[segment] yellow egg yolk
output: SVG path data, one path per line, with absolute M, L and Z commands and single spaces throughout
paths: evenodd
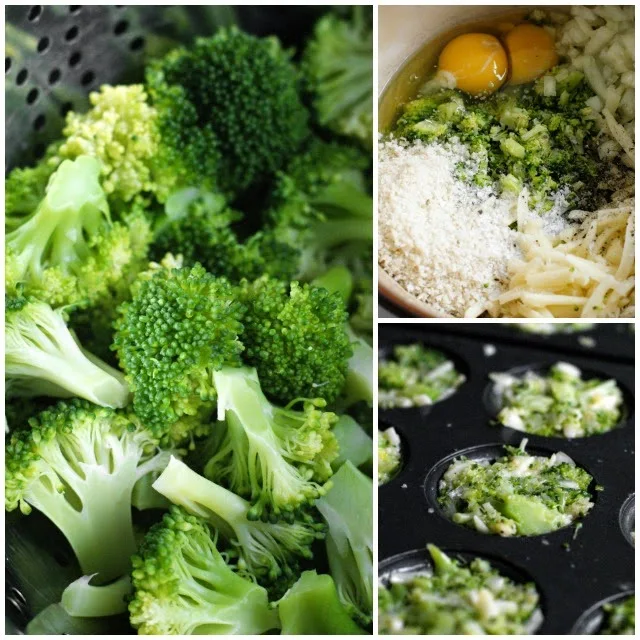
M 553 37 L 543 28 L 535 25 L 525 23 L 517 26 L 504 36 L 504 42 L 509 56 L 510 70 L 509 84 L 523 84 L 531 82 L 542 75 L 558 63 L 558 58 Z
M 451 75 L 455 81 L 455 87 L 473 96 L 486 96 L 500 88 L 506 79 L 508 68 L 508 62 L 506 52 L 498 39 L 492 35 L 479 33 L 471 33 L 457 36 L 447 44 L 440 55 L 438 63 L 438 73 Z

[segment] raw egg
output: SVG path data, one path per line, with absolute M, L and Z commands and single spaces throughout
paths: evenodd
M 543 28 L 532 24 L 523 23 L 515 27 L 504 36 L 504 42 L 509 55 L 510 69 L 510 84 L 523 84 L 531 82 L 542 75 L 558 63 L 558 58 L 553 37 Z
M 507 55 L 500 41 L 492 35 L 479 33 L 471 33 L 457 36 L 447 44 L 440 55 L 438 63 L 438 73 L 451 75 L 455 81 L 455 87 L 473 96 L 485 96 L 491 94 L 501 87 L 507 77 L 508 65 Z

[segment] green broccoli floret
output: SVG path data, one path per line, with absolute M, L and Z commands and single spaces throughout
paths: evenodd
M 143 423 L 157 435 L 163 444 L 180 444 L 196 435 L 205 435 L 208 430 L 207 420 L 214 411 L 216 394 L 212 374 L 224 366 L 239 366 L 242 347 L 238 337 L 242 329 L 241 321 L 244 308 L 235 298 L 235 291 L 227 281 L 208 274 L 200 264 L 190 268 L 172 269 L 159 266 L 155 272 L 144 274 L 134 283 L 132 300 L 122 305 L 115 326 L 114 349 L 134 395 L 133 406 Z
M 273 523 L 249 519 L 250 503 L 233 493 L 199 475 L 177 459 L 173 457 L 154 485 L 157 491 L 192 514 L 203 518 L 221 534 L 239 552 L 238 569 L 242 572 L 247 572 L 256 577 L 259 583 L 269 585 L 276 582 L 282 584 L 299 575 L 298 558 L 312 558 L 311 546 L 315 540 L 324 538 L 325 526 L 302 515 L 292 523 L 282 522 Z
M 77 399 L 72 399 L 42 413 L 30 421 L 30 429 L 17 431 L 11 437 L 5 449 L 5 507 L 8 512 L 18 508 L 26 515 L 35 507 L 54 523 L 67 538 L 85 575 L 97 574 L 101 583 L 121 576 L 129 571 L 131 557 L 136 548 L 132 523 L 131 492 L 139 476 L 166 465 L 169 454 L 165 452 L 157 453 L 156 440 L 133 417 Z
M 278 176 L 267 215 L 269 221 L 280 234 L 280 239 L 287 244 L 299 248 L 301 252 L 298 276 L 305 279 L 315 277 L 328 266 L 328 255 L 338 247 L 356 242 L 371 246 L 373 241 L 373 203 L 365 174 L 371 158 L 359 150 L 335 143 L 327 143 L 314 138 L 307 146 L 304 153 L 296 157 Z
M 292 247 L 278 240 L 275 233 L 269 230 L 261 230 L 252 235 L 243 244 L 231 226 L 242 218 L 242 214 L 228 207 L 222 196 L 187 188 L 173 195 L 166 204 L 167 220 L 157 228 L 151 254 L 152 259 L 160 260 L 167 252 L 183 256 L 185 266 L 192 266 L 199 261 L 210 274 L 227 277 L 231 282 L 239 282 L 242 278 L 255 279 L 266 273 L 278 279 L 289 281 L 298 269 L 299 252 Z
M 65 398 L 77 395 L 99 405 L 110 407 L 125 407 L 130 397 L 129 389 L 122 374 L 83 349 L 67 326 L 62 310 L 54 310 L 47 304 L 31 298 L 5 296 L 5 375 L 8 397 L 25 397 L 48 396 Z
M 253 506 L 248 513 L 248 518 L 276 521 L 281 518 L 292 522 L 297 510 L 323 495 L 328 487 L 320 485 L 332 475 L 331 463 L 338 454 L 337 443 L 331 429 L 338 419 L 334 413 L 321 411 L 326 403 L 322 400 L 304 401 L 302 410 L 293 409 L 293 403 L 283 408 L 271 404 L 263 394 L 255 369 L 233 368 L 214 372 L 214 381 L 218 396 L 218 421 L 224 421 L 215 426 L 212 437 L 215 441 L 214 454 L 205 466 L 206 477 L 225 486 L 250 500 Z
M 131 624 L 142 635 L 251 635 L 264 633 L 279 626 L 277 614 L 269 605 L 267 591 L 251 580 L 241 576 L 229 562 L 235 552 L 221 553 L 217 547 L 217 534 L 212 535 L 207 522 L 173 506 L 160 522 L 152 526 L 132 560 L 133 566 L 132 578 L 134 594 L 129 606 Z
M 303 68 L 308 80 L 312 94 L 312 103 L 319 123 L 338 134 L 356 138 L 368 148 L 372 146 L 373 106 L 373 40 L 371 7 L 357 6 L 352 8 L 352 17 L 346 20 L 331 12 L 320 19 L 316 25 L 313 36 L 304 53 Z
M 340 296 L 319 287 L 294 282 L 290 284 L 264 277 L 252 283 L 242 283 L 242 298 L 248 308 L 243 320 L 244 326 L 243 340 L 245 347 L 244 359 L 249 364 L 256 367 L 262 387 L 269 396 L 285 404 L 296 398 L 323 398 L 330 403 L 343 390 L 352 349 L 345 328 L 348 317 Z
M 296 151 L 308 133 L 307 112 L 300 100 L 298 75 L 287 53 L 276 38 L 259 38 L 231 28 L 219 30 L 213 37 L 198 39 L 192 47 L 175 49 L 162 60 L 151 64 L 147 71 L 147 82 L 153 105 L 157 109 L 161 141 L 161 155 L 167 163 L 181 173 L 180 184 L 221 190 L 224 194 L 236 194 L 267 178 L 281 168 Z
M 91 107 L 86 113 L 68 112 L 66 119 L 66 125 L 63 131 L 65 138 L 58 151 L 59 157 L 63 159 L 74 159 L 84 155 L 92 156 L 100 161 L 102 186 L 108 197 L 121 202 L 128 202 L 140 194 L 156 194 L 160 200 L 165 199 L 172 186 L 169 176 L 162 174 L 161 179 L 153 175 L 153 165 L 159 153 L 159 136 L 156 110 L 148 104 L 147 93 L 142 85 L 121 85 L 115 86 L 103 85 L 100 90 L 89 95 Z
M 330 570 L 337 587 L 340 599 L 353 618 L 366 625 L 370 623 L 373 609 L 373 482 L 347 460 L 332 478 L 332 488 L 315 504 L 329 527 L 326 541 Z
M 366 633 L 352 620 L 339 599 L 334 581 L 329 575 L 319 575 L 314 571 L 305 571 L 294 585 L 278 603 L 278 609 L 281 626 L 281 635 L 357 635 Z
M 100 163 L 93 158 L 81 155 L 76 161 L 64 161 L 52 176 L 43 199 L 33 214 L 22 224 L 6 236 L 6 270 L 5 279 L 7 290 L 12 293 L 20 286 L 27 292 L 53 305 L 78 304 L 84 305 L 96 300 L 110 286 L 122 279 L 134 255 L 137 241 L 135 230 L 120 222 L 112 222 L 105 194 L 99 183 Z

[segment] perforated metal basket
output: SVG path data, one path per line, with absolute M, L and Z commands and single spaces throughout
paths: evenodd
M 87 106 L 89 93 L 105 83 L 129 83 L 143 80 L 144 62 L 198 36 L 211 35 L 221 26 L 237 23 L 246 31 L 260 35 L 277 35 L 286 46 L 299 46 L 307 37 L 316 19 L 328 7 L 230 6 L 73 6 L 27 5 L 5 7 L 5 93 L 6 99 L 5 146 L 5 169 L 29 165 L 41 156 L 49 143 L 59 135 L 64 123 L 64 115 L 71 109 L 81 111 Z M 33 616 L 50 598 L 56 587 L 45 580 L 52 570 L 62 583 L 73 572 L 72 559 L 65 541 L 45 518 L 34 512 L 27 519 L 11 513 L 6 521 L 6 634 L 20 633 Z M 113 625 L 112 633 L 131 633 L 125 619 Z M 29 563 L 32 569 L 29 580 L 25 578 L 24 566 Z M 46 549 L 46 554 L 29 554 L 33 548 Z

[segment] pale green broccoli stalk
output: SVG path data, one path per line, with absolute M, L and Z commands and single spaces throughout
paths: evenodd
M 331 13 L 321 18 L 316 25 L 313 37 L 304 53 L 303 67 L 312 92 L 312 103 L 320 124 L 341 135 L 354 137 L 369 148 L 372 144 L 373 114 L 373 38 L 371 12 L 370 7 L 358 6 L 352 8 L 352 19 L 344 19 Z
M 312 558 L 311 546 L 315 540 L 324 538 L 324 526 L 303 516 L 290 523 L 282 522 L 270 523 L 249 519 L 250 503 L 233 493 L 199 475 L 177 459 L 173 458 L 153 486 L 160 493 L 192 514 L 205 519 L 229 542 L 236 548 L 239 554 L 238 565 L 239 570 L 248 572 L 257 578 L 260 583 L 268 584 L 298 576 L 298 558 Z
M 369 466 L 373 460 L 373 440 L 354 418 L 346 414 L 340 416 L 333 430 L 334 435 L 338 443 L 339 449 L 339 454 L 332 464 L 332 469 L 337 470 L 348 460 L 356 467 Z
M 243 305 L 237 302 L 234 288 L 225 279 L 216 279 L 200 266 L 172 269 L 167 266 L 157 265 L 148 272 L 142 273 L 132 287 L 133 299 L 120 307 L 120 315 L 115 324 L 116 332 L 113 346 L 134 395 L 133 406 L 143 423 L 154 432 L 164 445 L 178 446 L 196 436 L 208 434 L 208 421 L 215 409 L 216 394 L 212 375 L 214 371 L 225 366 L 239 366 L 242 345 L 238 338 L 242 328 Z
M 136 481 L 145 474 L 165 465 L 169 457 L 167 452 L 157 452 L 156 442 L 147 430 L 133 422 L 134 418 L 107 408 L 98 407 L 82 400 L 72 399 L 44 412 L 30 421 L 30 428 L 14 432 L 5 448 L 5 507 L 8 512 L 18 508 L 27 516 L 35 507 L 54 523 L 67 538 L 85 575 L 97 575 L 101 583 L 128 573 L 131 558 L 136 548 L 132 519 L 131 494 Z
M 217 547 L 217 533 L 213 536 L 206 521 L 173 506 L 160 522 L 151 527 L 133 560 L 132 580 L 134 591 L 129 607 L 131 623 L 141 635 L 252 635 L 262 634 L 279 626 L 277 612 L 269 606 L 267 591 L 250 579 L 240 576 L 229 562 L 234 556 L 234 552 L 221 553 Z
M 301 412 L 289 406 L 282 408 L 270 403 L 263 393 L 255 369 L 239 368 L 226 368 L 212 374 L 218 397 L 218 420 L 222 422 L 215 426 L 212 436 L 216 442 L 215 453 L 205 466 L 205 476 L 248 498 L 253 505 L 247 514 L 250 519 L 275 520 L 281 518 L 292 521 L 296 511 L 324 494 L 327 488 L 320 485 L 332 474 L 331 463 L 338 453 L 337 443 L 331 429 L 337 420 L 335 414 L 321 410 L 326 404 L 322 399 L 305 401 Z
M 115 408 L 125 407 L 130 397 L 129 389 L 122 374 L 83 349 L 68 328 L 62 311 L 52 309 L 48 304 L 31 299 L 7 296 L 5 300 L 5 370 L 6 392 L 8 397 L 23 397 L 50 396 L 62 398 L 78 396 L 99 405 Z
M 126 224 L 111 221 L 106 195 L 99 183 L 100 164 L 94 157 L 80 156 L 74 161 L 64 161 L 50 179 L 45 196 L 33 214 L 6 236 L 6 266 L 5 281 L 8 292 L 16 292 L 19 288 L 55 306 L 71 304 L 87 305 L 99 298 L 108 288 L 122 278 L 133 256 L 134 237 Z
M 91 585 L 92 576 L 84 576 L 71 583 L 63 592 L 60 603 L 69 616 L 87 618 L 112 616 L 125 612 L 127 608 L 127 600 L 132 590 L 130 575 L 126 574 L 108 585 Z
M 167 176 L 163 174 L 162 180 L 156 180 L 152 170 L 153 163 L 158 154 L 160 138 L 157 126 L 157 112 L 147 101 L 147 95 L 142 85 L 121 85 L 115 86 L 103 85 L 100 90 L 89 95 L 91 108 L 85 113 L 68 112 L 63 134 L 66 138 L 58 150 L 61 159 L 74 159 L 84 155 L 99 159 L 101 166 L 100 176 L 103 188 L 108 196 L 124 202 L 131 201 L 137 194 L 154 193 L 163 201 L 172 184 L 167 182 Z
M 278 603 L 278 609 L 281 626 L 281 635 L 356 635 L 367 633 L 353 621 L 340 601 L 333 579 L 328 575 L 319 575 L 314 571 L 305 571 L 293 586 Z
M 332 487 L 327 494 L 317 501 L 317 507 L 329 527 L 326 542 L 331 574 L 335 581 L 340 599 L 353 618 L 365 625 L 370 623 L 373 610 L 373 484 L 371 479 L 359 471 L 354 465 L 346 461 L 332 479 Z

